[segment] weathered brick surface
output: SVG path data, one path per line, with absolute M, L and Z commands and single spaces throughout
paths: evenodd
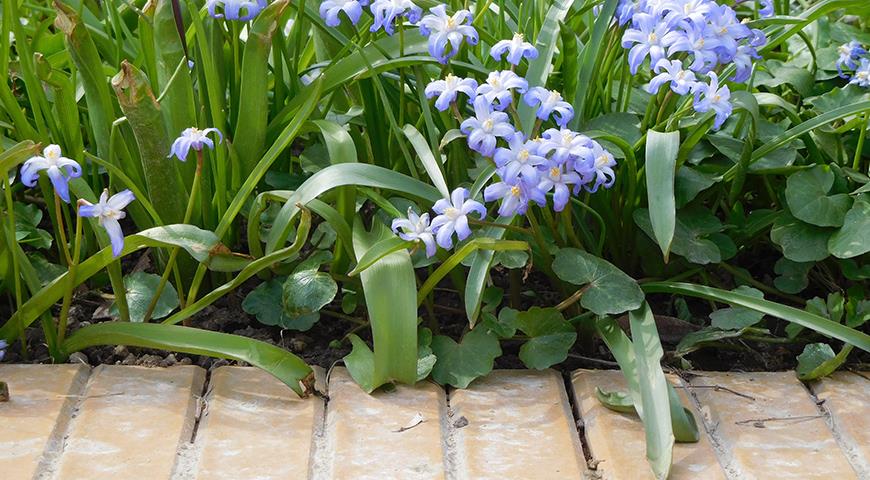
M 445 394 L 441 388 L 429 382 L 421 382 L 416 387 L 398 386 L 391 392 L 377 392 L 369 396 L 358 387 L 344 368 L 336 368 L 331 373 L 328 392 L 327 421 L 321 446 L 318 450 L 318 474 L 315 478 L 367 480 L 397 479 L 408 480 L 445 478 L 444 459 L 440 420 L 446 409 Z
M 585 435 L 594 460 L 598 462 L 598 470 L 606 479 L 633 479 L 654 478 L 646 458 L 646 447 L 643 425 L 637 415 L 612 411 L 601 404 L 594 393 L 597 386 L 605 391 L 628 391 L 623 374 L 616 370 L 579 370 L 572 373 L 572 380 L 577 408 L 585 429 Z M 696 443 L 674 443 L 673 460 L 670 479 L 725 479 L 724 473 L 699 420 L 700 440 Z M 677 388 L 684 404 L 697 415 L 684 393 L 683 389 Z M 675 385 L 680 385 L 677 378 L 668 378 Z
M 288 387 L 264 371 L 251 367 L 222 367 L 212 373 L 205 415 L 200 423 L 196 441 L 201 451 L 197 478 L 203 480 L 281 479 L 308 478 L 310 454 L 315 422 L 322 422 L 323 400 L 317 397 L 301 399 Z
M 66 441 L 56 478 L 60 480 L 116 480 L 120 479 L 155 480 L 168 480 L 173 471 L 179 446 L 190 440 L 195 419 L 196 405 L 201 394 L 205 375 L 200 367 L 182 366 L 165 369 L 104 365 L 94 369 Z
M 453 414 L 450 420 L 456 426 L 467 425 L 454 429 L 456 462 L 459 478 L 480 479 L 570 479 L 583 477 L 585 462 L 561 376 L 553 370 L 540 372 L 501 370 L 475 381 L 468 389 L 451 391 L 450 406 Z
M 812 384 L 813 390 L 819 399 L 830 414 L 832 426 L 838 436 L 840 445 L 855 469 L 865 477 L 870 479 L 870 377 L 867 373 L 837 372 L 832 375 Z
M 810 396 L 792 372 L 763 373 L 730 373 L 704 372 L 692 379 L 692 385 L 702 387 L 693 389 L 701 404 L 708 426 L 718 440 L 724 456 L 723 460 L 737 477 L 749 479 L 848 479 L 856 476 Z M 712 386 L 725 387 L 731 391 L 706 387 Z
M 0 365 L 0 379 L 8 384 L 11 395 L 10 401 L 0 403 L 0 478 L 7 480 L 29 480 L 37 474 L 40 463 L 46 461 L 59 446 L 66 429 L 70 416 L 87 379 L 89 368 L 82 365 Z

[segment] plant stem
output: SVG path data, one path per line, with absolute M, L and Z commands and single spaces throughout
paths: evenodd
M 59 316 L 57 328 L 56 344 L 59 348 L 65 339 L 69 310 L 71 306 L 72 295 L 76 285 L 76 273 L 80 256 L 80 250 L 82 234 L 82 221 L 81 216 L 76 215 L 75 238 L 74 236 L 73 256 L 69 264 L 68 277 L 68 281 L 62 303 L 61 311 Z
M 870 124 L 870 111 L 864 112 L 864 118 L 859 135 L 854 158 L 852 168 L 855 170 L 860 172 L 861 160 L 863 151 L 863 147 L 866 136 L 866 132 Z
M 180 247 L 177 246 L 172 249 L 168 260 L 153 297 L 143 318 L 144 323 L 149 322 L 161 295 L 168 281 L 169 276 L 174 269 L 175 262 L 180 251 Z M 190 221 L 200 188 L 200 183 L 203 161 L 203 155 L 202 150 L 196 150 L 197 159 L 197 163 L 189 198 L 182 223 L 186 224 Z M 177 290 L 181 292 L 183 285 L 179 284 Z
M 559 311 L 563 311 L 580 300 L 582 296 L 589 287 L 591 285 L 586 285 L 576 291 L 569 297 L 564 300 L 554 307 Z
M 7 207 L 7 238 L 6 242 L 9 248 L 13 270 L 14 288 L 16 305 L 16 309 L 20 308 L 23 302 L 21 283 L 17 253 L 14 249 L 15 236 L 16 230 L 15 225 L 14 204 L 11 192 L 11 187 L 9 180 L 8 172 L 0 172 L 3 177 L 3 184 L 5 199 Z M 23 321 L 19 318 L 20 323 L 19 328 L 19 338 L 22 358 L 28 360 L 28 355 L 24 330 Z
M 60 246 L 62 253 L 63 251 L 64 258 L 68 266 L 71 264 L 71 258 L 69 252 L 69 247 L 66 235 L 65 228 L 62 206 L 61 205 L 61 199 L 56 192 L 54 196 L 55 200 L 55 208 L 57 219 L 59 240 L 61 244 Z

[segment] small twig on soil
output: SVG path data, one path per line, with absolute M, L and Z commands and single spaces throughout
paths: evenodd
M 735 391 L 735 390 L 719 385 L 691 385 L 687 386 L 678 386 L 675 388 L 698 389 L 712 389 L 715 391 L 724 391 L 749 400 L 754 401 L 756 400 L 755 397 Z
M 806 416 L 783 417 L 771 417 L 759 419 L 751 419 L 734 422 L 738 425 L 746 425 L 750 424 L 757 428 L 765 428 L 764 423 L 778 421 L 791 421 L 795 423 L 798 423 L 824 417 L 824 415 L 804 415 Z

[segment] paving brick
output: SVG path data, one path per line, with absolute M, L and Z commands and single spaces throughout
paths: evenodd
M 599 402 L 595 394 L 596 386 L 606 391 L 628 391 L 622 372 L 615 370 L 579 370 L 572 373 L 572 377 L 576 406 L 585 427 L 585 435 L 593 460 L 599 461 L 597 471 L 607 479 L 635 479 L 654 478 L 646 458 L 646 445 L 643 424 L 635 414 L 621 413 L 608 409 Z M 684 479 L 724 479 L 725 475 L 696 413 L 693 409 L 702 434 L 698 443 L 674 443 L 673 460 L 670 478 L 675 480 Z M 683 389 L 678 388 L 683 404 L 692 409 Z M 673 385 L 679 385 L 679 379 L 669 378 Z
M 857 478 L 809 394 L 796 378 L 793 372 L 730 373 L 704 372 L 691 380 L 692 385 L 703 387 L 720 386 L 730 390 L 711 388 L 697 388 L 693 389 L 702 406 L 705 421 L 718 443 L 726 468 L 739 478 L 758 479 L 775 477 L 779 479 L 840 479 Z
M 837 372 L 832 375 L 812 384 L 813 390 L 819 399 L 824 401 L 824 406 L 830 414 L 832 426 L 842 448 L 855 469 L 861 473 L 863 477 L 870 478 L 870 372 L 861 374 L 850 372 Z
M 0 403 L 0 476 L 5 480 L 31 479 L 36 475 L 40 465 L 48 461 L 59 446 L 68 424 L 69 417 L 86 383 L 89 368 L 82 365 L 0 365 L 0 379 L 8 384 L 11 396 L 10 401 Z
M 262 370 L 249 367 L 221 367 L 212 373 L 207 400 L 207 408 L 197 431 L 196 443 L 202 446 L 197 478 L 203 480 L 276 479 L 308 478 L 310 453 L 315 422 L 322 422 L 323 400 L 317 397 L 301 399 L 283 383 Z
M 156 480 L 168 480 L 172 474 L 179 446 L 189 442 L 195 420 L 196 406 L 204 383 L 204 371 L 199 367 L 181 366 L 164 369 L 103 365 L 94 370 L 79 407 L 78 413 L 72 422 L 56 478 L 60 480 L 115 480 L 119 479 Z
M 316 455 L 318 463 L 316 478 L 341 480 L 392 479 L 412 480 L 445 478 L 440 418 L 447 412 L 445 394 L 441 388 L 429 382 L 421 382 L 414 387 L 400 385 L 392 392 L 377 392 L 369 396 L 355 384 L 345 369 L 335 368 L 330 375 L 325 435 Z
M 455 430 L 455 465 L 461 478 L 482 479 L 557 479 L 582 478 L 585 462 L 561 376 L 551 369 L 544 372 L 501 370 L 475 381 L 468 389 L 452 391 L 450 396 L 451 422 L 460 427 L 467 419 L 467 425 Z

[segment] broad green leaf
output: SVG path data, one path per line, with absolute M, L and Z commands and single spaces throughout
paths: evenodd
M 785 293 L 794 294 L 801 292 L 809 285 L 808 274 L 815 264 L 812 262 L 795 262 L 783 257 L 777 261 L 774 267 L 774 272 L 778 275 L 774 280 L 774 286 L 781 291 Z
M 805 69 L 788 64 L 775 60 L 766 60 L 763 64 L 767 67 L 767 71 L 760 70 L 756 72 L 756 76 L 754 80 L 755 84 L 761 86 L 776 87 L 785 84 L 792 85 L 801 96 L 806 96 L 810 94 L 812 90 L 814 81 L 811 73 Z
M 839 258 L 852 258 L 867 253 L 870 249 L 870 202 L 862 199 L 856 199 L 853 206 L 845 215 L 842 228 L 834 233 L 829 239 L 827 246 L 830 253 Z
M 813 262 L 822 260 L 828 257 L 828 244 L 831 233 L 830 229 L 819 227 L 805 223 L 793 217 L 786 212 L 782 212 L 775 222 L 770 232 L 770 237 L 773 242 L 781 247 L 784 257 L 795 262 Z
M 629 312 L 629 319 L 632 335 L 643 414 L 642 418 L 646 437 L 647 458 L 657 479 L 667 479 L 671 467 L 674 439 L 671 423 L 671 412 L 668 385 L 660 364 L 663 353 L 653 315 L 645 301 L 640 309 Z
M 283 309 L 283 285 L 286 278 L 281 277 L 271 279 L 259 285 L 247 295 L 242 303 L 242 307 L 245 312 L 256 317 L 259 322 L 265 325 L 275 326 L 285 329 L 301 331 L 308 331 L 319 319 L 319 313 L 304 314 L 294 317 L 288 316 Z
M 852 345 L 846 345 L 841 349 L 840 353 L 835 355 L 830 345 L 823 343 L 806 344 L 802 353 L 797 357 L 798 363 L 796 370 L 796 374 L 801 381 L 805 381 L 814 380 L 829 375 L 835 371 L 844 363 L 852 349 Z
M 687 165 L 682 165 L 676 173 L 674 184 L 674 194 L 677 207 L 683 207 L 693 200 L 698 194 L 711 186 L 715 183 L 715 176 L 711 174 L 705 173 Z
M 595 394 L 600 403 L 608 409 L 623 413 L 636 413 L 632 397 L 629 393 L 617 391 L 608 392 L 603 390 L 599 387 L 595 387 Z
M 560 279 L 575 285 L 585 285 L 586 289 L 580 300 L 582 306 L 598 315 L 617 314 L 638 308 L 643 302 L 643 294 L 635 280 L 608 262 L 589 253 L 574 248 L 565 248 L 558 251 L 552 263 L 553 270 Z
M 66 355 L 97 345 L 124 345 L 180 352 L 243 361 L 264 370 L 274 376 L 301 396 L 305 395 L 313 379 L 313 371 L 300 358 L 281 348 L 261 341 L 235 335 L 180 326 L 146 323 L 114 322 L 107 322 L 87 326 L 76 331 L 64 342 L 62 349 Z
M 721 241 L 723 247 L 734 248 L 733 243 L 727 236 L 723 238 L 715 236 L 724 229 L 720 221 L 706 209 L 700 208 L 688 208 L 678 211 L 673 241 L 671 245 L 672 252 L 684 257 L 692 263 L 702 264 L 719 263 L 725 256 L 717 240 Z M 648 210 L 644 209 L 636 209 L 633 214 L 634 222 L 651 238 L 655 239 Z
M 484 312 L 479 328 L 484 329 L 495 335 L 500 339 L 509 339 L 513 338 L 518 327 L 518 311 L 509 307 L 501 308 L 497 317 L 492 312 Z
M 385 256 L 397 251 L 410 248 L 414 246 L 415 242 L 406 241 L 397 236 L 391 236 L 377 243 L 364 253 L 357 264 L 354 269 L 348 272 L 348 276 L 355 276 L 369 267 Z
M 417 376 L 417 321 L 416 280 L 410 256 L 406 250 L 398 250 L 386 256 L 360 274 L 367 311 L 371 325 L 374 348 L 374 360 L 375 364 L 373 385 L 377 387 L 385 383 L 396 381 L 413 385 Z M 378 242 L 393 235 L 383 224 L 375 221 L 371 232 L 366 231 L 361 221 L 357 221 L 353 229 L 353 246 L 357 261 Z
M 496 358 L 502 354 L 498 339 L 481 328 L 475 328 L 464 335 L 460 344 L 449 337 L 441 335 L 435 337 L 432 342 L 432 349 L 437 358 L 435 365 L 432 371 L 432 378 L 440 384 L 453 386 L 457 388 L 466 388 L 474 380 L 489 373 L 492 369 Z
M 494 256 L 494 251 L 486 250 L 477 253 L 474 257 L 473 262 L 469 270 L 465 288 L 464 305 L 469 324 L 473 327 L 477 321 L 480 310 L 482 297 L 486 284 Z M 485 228 L 481 233 L 481 237 L 497 239 L 502 239 L 505 233 L 505 229 L 493 226 Z M 494 222 L 504 225 L 508 224 L 513 220 L 513 216 L 509 217 L 505 216 L 501 216 Z
M 798 219 L 816 226 L 827 227 L 838 227 L 843 225 L 844 218 L 852 203 L 851 199 L 846 193 L 832 195 L 828 195 L 834 183 L 834 172 L 827 166 L 818 165 L 810 169 L 797 172 L 788 177 L 785 192 L 786 199 L 793 216 Z
M 863 350 L 870 352 L 870 335 L 845 326 L 820 316 L 792 307 L 753 297 L 706 286 L 680 282 L 649 282 L 642 285 L 643 291 L 647 293 L 664 293 L 688 295 L 752 309 L 802 326 L 823 334 L 854 345 Z
M 425 139 L 413 125 L 408 124 L 404 126 L 403 131 L 415 150 L 429 177 L 433 184 L 437 188 L 444 198 L 449 198 L 450 191 L 444 178 L 444 168 L 442 162 L 436 158 Z
M 517 327 L 530 338 L 520 347 L 519 357 L 528 368 L 543 370 L 555 364 L 563 362 L 567 358 L 568 352 L 576 340 L 577 334 L 573 326 L 567 322 L 559 311 L 553 308 L 533 307 L 525 312 L 520 312 L 517 316 Z
M 754 310 L 741 307 L 729 307 L 716 310 L 710 314 L 711 321 L 711 326 L 723 330 L 741 330 L 756 324 L 762 319 L 764 315 Z M 754 288 L 746 286 L 740 286 L 732 291 L 741 294 L 763 299 L 764 297 L 762 292 Z
M 338 286 L 330 274 L 318 271 L 321 262 L 317 261 L 306 265 L 304 261 L 283 283 L 282 305 L 284 314 L 302 327 L 297 329 L 306 330 L 319 318 L 319 311 L 333 300 L 338 291 Z
M 817 112 L 821 113 L 826 113 L 845 106 L 848 106 L 857 102 L 870 100 L 870 92 L 856 85 L 848 85 L 842 88 L 836 87 L 827 91 L 823 94 L 805 99 L 805 103 L 812 105 Z
M 678 131 L 672 132 L 658 132 L 650 129 L 647 133 L 646 148 L 646 167 L 645 172 L 647 184 L 647 192 L 650 220 L 654 238 L 662 251 L 665 263 L 667 263 L 675 229 L 676 213 L 674 190 L 674 179 L 677 155 L 680 144 L 680 135 Z
M 427 328 L 421 328 L 418 332 L 418 349 L 417 372 L 417 382 L 425 380 L 431 373 L 437 360 L 437 358 L 432 351 L 431 347 L 432 339 L 432 332 Z
M 160 276 L 140 271 L 125 276 L 123 281 L 126 289 L 126 296 L 129 309 L 130 321 L 135 322 L 143 322 L 146 313 L 160 282 Z M 171 283 L 167 283 L 155 305 L 151 318 L 158 319 L 165 317 L 171 313 L 179 304 L 177 292 Z M 117 306 L 113 303 L 109 310 L 109 314 L 115 318 L 119 315 Z
M 349 338 L 352 344 L 352 349 L 350 353 L 343 358 L 346 367 L 349 373 L 354 380 L 366 393 L 370 393 L 384 383 L 376 383 L 375 376 L 375 361 L 374 354 L 364 341 L 354 334 L 350 334 Z

